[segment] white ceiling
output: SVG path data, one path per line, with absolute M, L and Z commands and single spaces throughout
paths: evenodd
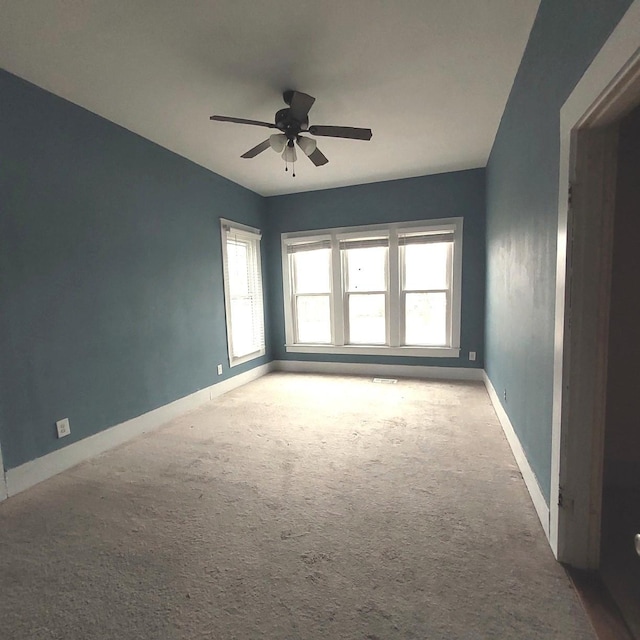
M 118 0 L 1 0 L 0 5 L 0 67 L 84 107 L 264 196 L 485 166 L 540 0 Z M 310 113 L 310 124 L 330 124 L 372 128 L 371 142 L 318 138 L 319 146 L 331 162 L 317 169 L 300 153 L 295 179 L 284 172 L 284 161 L 270 149 L 250 161 L 239 156 L 274 132 L 270 129 L 209 121 L 213 113 L 273 122 L 275 111 L 286 106 L 280 95 L 287 87 L 308 93 L 317 99 Z

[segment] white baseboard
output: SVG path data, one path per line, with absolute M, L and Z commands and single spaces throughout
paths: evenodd
M 427 379 L 454 380 L 483 380 L 483 370 L 468 368 L 409 365 L 331 362 L 287 360 L 272 361 L 275 370 L 288 372 L 332 374 L 343 375 L 365 375 L 395 377 L 405 377 Z
M 209 387 L 210 395 L 211 400 L 230 391 L 242 386 L 259 378 L 274 370 L 273 361 L 262 365 L 261 365 L 243 373 L 227 379 Z
M 483 378 L 488 394 L 521 473 L 546 536 L 549 540 L 549 519 L 550 511 L 536 477 L 529 463 L 523 448 L 491 382 L 487 374 L 483 370 Z
M 272 362 L 260 366 L 184 397 L 137 417 L 112 427 L 17 467 L 7 471 L 5 493 L 10 497 L 36 484 L 68 469 L 86 460 L 145 433 L 158 428 L 176 417 L 196 408 L 225 393 L 263 376 L 273 369 Z
M 0 501 L 68 469 L 86 460 L 165 424 L 174 418 L 196 408 L 221 395 L 261 377 L 272 371 L 350 375 L 366 375 L 419 378 L 426 379 L 484 381 L 490 398 L 524 480 L 546 536 L 549 537 L 549 509 L 517 436 L 486 373 L 481 369 L 405 365 L 281 360 L 265 364 L 206 388 L 132 419 L 10 470 L 0 477 Z

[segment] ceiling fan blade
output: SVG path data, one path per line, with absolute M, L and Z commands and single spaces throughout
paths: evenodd
M 254 147 L 245 153 L 240 157 L 245 158 L 252 158 L 256 156 L 264 151 L 270 147 L 270 139 L 267 139 Z
M 307 131 L 313 135 L 364 140 L 370 140 L 372 136 L 372 129 L 350 127 L 313 125 Z
M 328 163 L 329 161 L 317 147 L 308 157 L 313 163 L 316 167 L 324 165 Z
M 276 128 L 275 124 L 265 122 L 233 117 L 224 116 L 216 115 L 210 116 L 210 120 L 216 121 L 227 122 L 260 126 L 271 128 Z
M 291 98 L 290 107 L 290 115 L 296 120 L 300 122 L 305 122 L 309 111 L 315 101 L 315 98 L 304 93 L 294 91 Z

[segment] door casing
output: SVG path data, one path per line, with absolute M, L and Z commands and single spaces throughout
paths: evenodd
M 551 480 L 549 539 L 556 558 L 575 567 L 593 569 L 599 566 L 606 395 L 606 376 L 614 218 L 618 122 L 640 102 L 640 0 L 635 0 L 561 109 L 561 140 L 558 218 Z

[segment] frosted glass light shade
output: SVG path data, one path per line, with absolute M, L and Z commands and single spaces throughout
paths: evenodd
M 299 146 L 307 156 L 311 155 L 315 151 L 317 144 L 316 140 L 311 138 L 303 137 L 298 137 L 297 141 Z
M 270 136 L 269 141 L 271 148 L 278 153 L 281 153 L 284 149 L 287 143 L 287 137 L 283 134 L 274 134 Z
M 282 153 L 282 158 L 287 162 L 292 163 L 296 161 L 297 157 L 296 151 L 294 146 L 289 146 L 287 145 Z

